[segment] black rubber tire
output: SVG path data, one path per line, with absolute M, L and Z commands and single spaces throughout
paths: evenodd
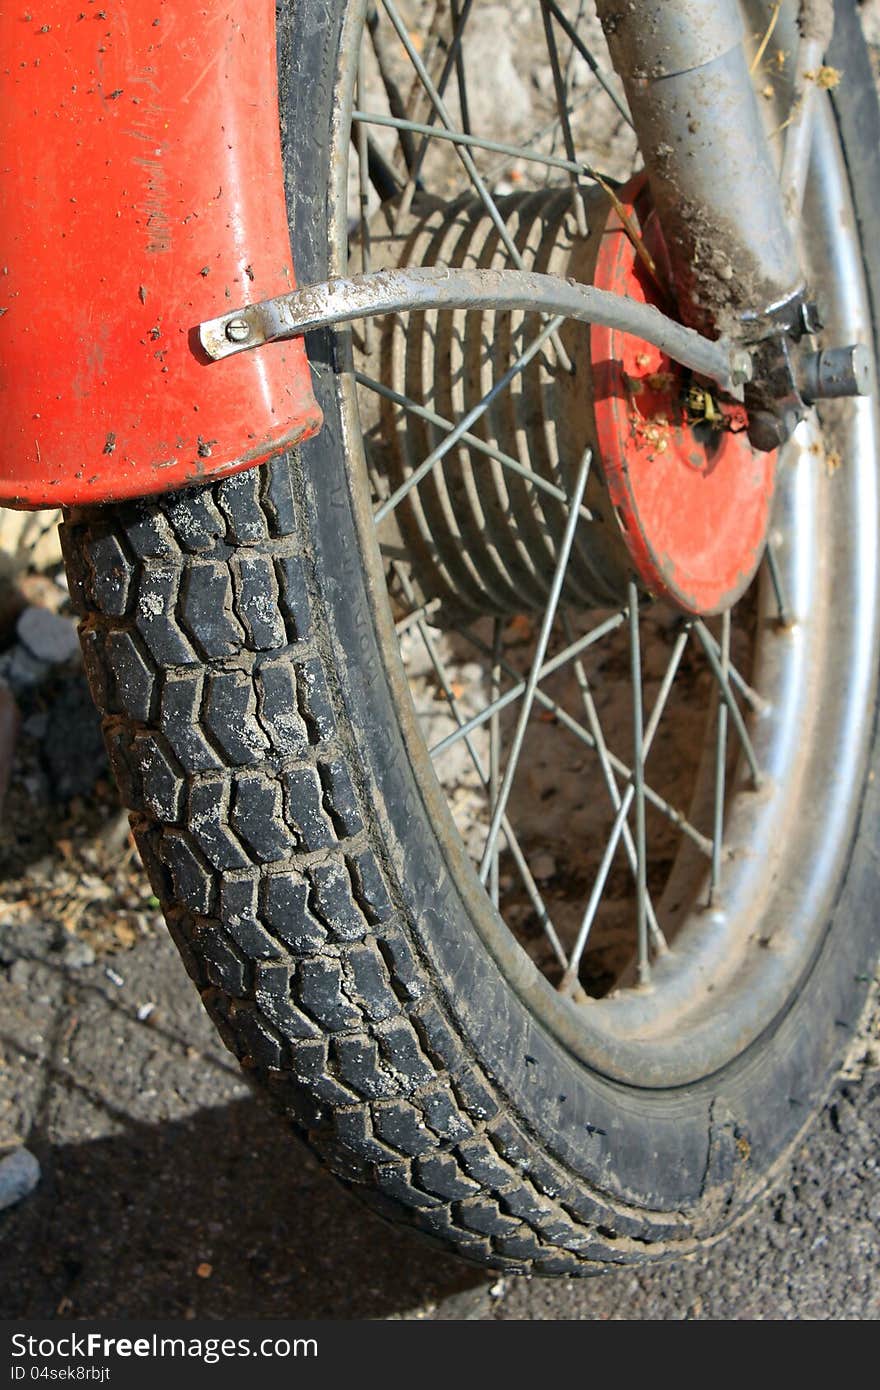
M 824 1096 L 859 1018 L 876 951 L 878 783 L 866 780 L 859 828 L 823 946 L 799 994 L 769 1032 L 725 1070 L 695 1086 L 665 1092 L 620 1085 L 590 1071 L 539 1026 L 503 968 L 486 950 L 438 848 L 431 816 L 412 772 L 377 641 L 332 392 L 333 340 L 319 337 L 309 345 L 326 424 L 320 436 L 290 459 L 170 498 L 70 514 L 62 538 L 92 692 L 101 712 L 112 764 L 149 874 L 184 962 L 225 1042 L 268 1089 L 328 1166 L 379 1211 L 488 1266 L 552 1274 L 599 1272 L 606 1264 L 687 1252 L 730 1226 L 765 1185 Z M 329 189 L 329 123 L 337 24 L 343 5 L 300 0 L 282 22 L 279 47 L 295 263 L 303 282 L 327 273 L 321 210 Z M 840 3 L 833 63 L 848 74 L 839 114 L 861 224 L 880 226 L 880 122 L 855 5 Z M 867 266 L 877 303 L 877 263 Z

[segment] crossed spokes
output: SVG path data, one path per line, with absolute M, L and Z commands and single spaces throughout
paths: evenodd
M 753 786 L 762 774 L 743 710 L 761 711 L 764 704 L 731 659 L 731 613 L 721 616 L 717 638 L 702 619 L 653 614 L 632 582 L 625 607 L 605 615 L 597 614 L 578 636 L 573 615 L 558 603 L 566 565 L 576 528 L 590 459 L 585 459 L 568 507 L 570 521 L 547 608 L 523 665 L 525 619 L 493 620 L 491 640 L 481 630 L 486 620 L 450 630 L 436 627 L 440 606 L 418 605 L 404 567 L 395 565 L 396 588 L 410 610 L 398 620 L 398 632 L 419 635 L 453 727 L 429 747 L 441 782 L 453 790 L 460 773 L 446 776 L 443 760 L 464 746 L 484 797 L 481 812 L 467 807 L 471 832 L 476 822 L 484 827 L 480 849 L 471 833 L 470 848 L 495 905 L 504 907 L 501 860 L 506 852 L 558 969 L 558 988 L 576 998 L 584 997 L 579 975 L 615 861 L 621 850 L 632 880 L 632 943 L 638 984 L 651 983 L 651 962 L 669 949 L 650 888 L 652 848 L 647 812 L 699 853 L 706 867 L 701 888 L 703 907 L 720 901 L 723 889 L 725 799 L 729 781 L 728 731 L 731 725 Z M 522 805 L 515 792 L 523 784 L 528 798 L 530 725 L 562 748 L 562 736 L 591 753 L 582 778 L 589 797 L 605 794 L 611 821 L 582 904 L 576 931 L 561 931 L 529 862 L 535 853 L 516 828 Z M 697 710 L 692 705 L 700 670 L 715 695 L 711 823 L 704 832 L 650 775 L 649 756 L 662 735 L 677 680 L 689 659 L 686 704 L 675 716 L 680 737 L 682 724 L 698 726 L 701 712 L 708 719 L 713 702 L 704 692 Z M 625 639 L 629 678 L 629 729 L 619 709 L 603 716 L 602 670 L 621 658 L 620 639 Z M 596 859 L 597 844 L 564 847 L 573 860 Z M 420 710 L 435 728 L 438 715 L 422 694 Z M 642 656 L 647 641 L 652 662 L 652 679 L 645 681 Z M 587 657 L 598 657 L 598 679 L 586 671 Z M 484 658 L 478 677 L 468 653 Z M 628 745 L 623 756 L 614 750 L 623 737 Z M 652 692 L 648 705 L 643 710 L 643 692 Z M 658 656 L 665 653 L 658 685 Z M 615 644 L 602 663 L 603 646 Z M 561 692 L 548 688 L 561 677 Z M 462 684 L 462 671 L 469 672 L 470 685 Z
M 444 363 L 439 315 L 424 336 L 366 331 L 356 342 L 355 377 L 374 490 L 373 513 L 397 612 L 397 629 L 432 760 L 487 896 L 566 995 L 581 1001 L 605 918 L 624 915 L 631 984 L 649 986 L 656 961 L 675 947 L 675 924 L 665 905 L 665 885 L 681 853 L 696 865 L 697 906 L 723 902 L 727 804 L 738 783 L 737 759 L 752 786 L 763 778 L 748 722 L 764 705 L 747 680 L 741 627 L 728 613 L 713 623 L 662 610 L 632 580 L 616 607 L 579 605 L 599 471 L 588 450 L 528 440 L 530 394 L 572 375 L 582 343 L 558 317 L 500 313 L 458 322 Z M 590 7 L 581 0 L 544 0 L 516 15 L 516 45 L 543 56 L 543 68 L 526 70 L 534 90 L 517 108 L 513 79 L 485 104 L 485 0 L 441 0 L 417 7 L 408 0 L 380 0 L 368 13 L 355 84 L 351 130 L 358 177 L 350 185 L 352 246 L 362 270 L 393 264 L 413 238 L 445 237 L 463 259 L 520 270 L 536 263 L 525 221 L 511 216 L 509 193 L 569 194 L 572 236 L 587 238 L 590 200 L 598 184 L 610 198 L 639 162 L 629 116 Z M 454 508 L 467 490 L 471 539 L 516 516 L 516 527 L 502 543 L 515 558 L 531 537 L 536 551 L 526 565 L 531 600 L 515 615 L 508 600 L 471 622 L 454 618 L 455 604 L 423 582 L 407 542 L 436 547 L 445 581 L 463 573 L 473 600 L 474 570 Z M 462 223 L 420 223 L 421 208 L 448 207 L 464 196 L 486 229 L 480 250 L 466 249 Z M 561 835 L 554 779 L 565 782 L 570 824 Z M 408 440 L 402 466 L 382 467 L 391 438 Z M 786 619 L 786 600 L 772 555 L 770 575 L 781 623 Z M 709 797 L 694 798 L 699 763 L 711 764 Z M 445 515 L 451 529 L 436 540 L 437 518 Z M 499 32 L 494 48 L 513 42 Z

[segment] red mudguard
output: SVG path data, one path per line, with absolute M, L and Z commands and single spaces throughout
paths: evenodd
M 199 322 L 229 308 L 289 291 L 294 285 L 281 167 L 273 0 L 44 0 L 31 4 L 0 5 L 0 504 L 21 507 L 102 502 L 157 493 L 252 466 L 320 428 L 303 343 L 292 342 L 210 364 L 201 357 L 194 331 Z

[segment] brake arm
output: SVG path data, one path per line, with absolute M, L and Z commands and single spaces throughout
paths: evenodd
M 750 354 L 722 338 L 714 342 L 649 306 L 590 286 L 544 274 L 511 270 L 463 270 L 433 267 L 386 270 L 347 279 L 336 278 L 239 309 L 199 325 L 199 340 L 208 356 L 216 361 L 255 347 L 299 336 L 311 330 L 386 313 L 436 309 L 530 310 L 619 329 L 654 345 L 687 368 L 715 382 L 730 395 L 742 400 L 743 385 L 751 378 Z

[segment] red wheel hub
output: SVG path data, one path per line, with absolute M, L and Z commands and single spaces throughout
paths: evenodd
M 603 472 L 636 572 L 649 591 L 692 613 L 709 614 L 725 610 L 740 597 L 752 578 L 763 554 L 774 487 L 776 453 L 757 453 L 747 441 L 743 408 L 722 402 L 689 380 L 689 374 L 655 347 L 618 330 L 593 327 L 591 337 L 596 429 Z M 612 211 L 600 246 L 594 281 L 597 287 L 669 310 L 663 295 L 637 253 L 617 211 Z M 657 220 L 650 208 L 644 175 L 636 178 L 619 195 L 633 227 L 638 227 L 663 279 L 664 250 Z

